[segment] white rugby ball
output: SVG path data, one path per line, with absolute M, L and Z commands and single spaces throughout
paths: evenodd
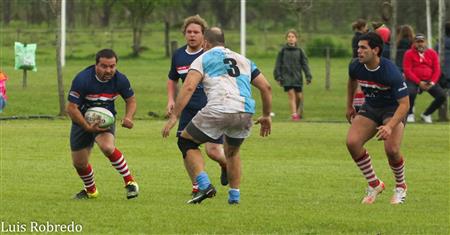
M 108 109 L 100 107 L 92 107 L 87 110 L 84 116 L 85 116 L 86 121 L 91 124 L 97 121 L 97 119 L 99 123 L 99 127 L 104 128 L 106 128 L 114 124 L 115 120 L 114 116 Z

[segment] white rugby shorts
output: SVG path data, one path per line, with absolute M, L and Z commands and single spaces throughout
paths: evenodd
M 205 134 L 213 139 L 217 139 L 223 135 L 233 138 L 238 138 L 242 139 L 246 138 L 250 135 L 250 131 L 252 126 L 252 118 L 253 114 L 249 113 L 224 113 L 214 110 L 205 107 L 197 113 L 191 122 L 200 130 Z

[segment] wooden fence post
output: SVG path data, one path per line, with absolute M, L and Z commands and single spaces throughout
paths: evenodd
M 22 87 L 25 88 L 27 87 L 27 69 L 23 69 L 23 82 Z
M 325 68 L 326 66 L 325 82 L 325 86 L 326 90 L 330 90 L 331 81 L 330 80 L 330 63 L 331 65 L 330 56 L 330 49 L 328 46 L 326 49 L 326 61 Z

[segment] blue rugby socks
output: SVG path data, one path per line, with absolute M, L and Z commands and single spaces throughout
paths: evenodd
M 229 193 L 229 197 L 228 202 L 231 204 L 239 203 L 240 199 L 240 191 L 239 189 L 231 188 L 230 188 L 228 192 Z
M 208 176 L 206 172 L 202 171 L 196 178 L 197 183 L 200 190 L 204 190 L 208 188 L 208 187 L 211 183 Z

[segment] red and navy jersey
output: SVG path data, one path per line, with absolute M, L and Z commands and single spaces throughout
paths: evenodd
M 178 81 L 180 79 L 184 82 L 191 64 L 193 61 L 203 53 L 203 49 L 195 53 L 187 53 L 187 44 L 175 51 L 172 57 L 171 67 L 168 76 L 168 78 L 174 81 Z M 207 98 L 204 92 L 202 83 L 199 83 L 189 102 L 186 107 L 193 109 L 200 110 L 205 106 L 207 102 Z
M 92 65 L 77 74 L 73 81 L 68 97 L 68 101 L 77 104 L 83 115 L 89 107 L 102 107 L 107 109 L 115 115 L 116 113 L 114 102 L 118 97 L 119 95 L 124 99 L 126 99 L 133 96 L 134 94 L 129 81 L 125 75 L 117 71 L 112 79 L 105 82 L 97 79 L 94 65 Z
M 381 107 L 398 105 L 398 99 L 408 96 L 408 92 L 406 84 L 397 66 L 389 60 L 381 57 L 379 65 L 376 69 L 370 70 L 363 64 L 356 60 L 349 65 L 349 73 L 350 79 L 357 79 L 365 96 L 365 102 L 373 107 Z

